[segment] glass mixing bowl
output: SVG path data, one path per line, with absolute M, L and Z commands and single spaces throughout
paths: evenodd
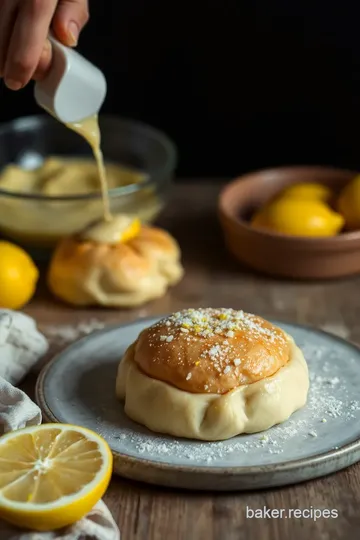
M 177 152 L 173 143 L 166 135 L 155 129 L 143 124 L 110 116 L 102 116 L 100 120 L 103 153 L 106 162 L 141 171 L 145 178 L 142 182 L 108 189 L 112 213 L 127 213 L 136 214 L 145 222 L 153 221 L 164 206 L 177 162 Z M 51 196 L 0 189 L 0 234 L 32 250 L 35 248 L 49 251 L 61 237 L 77 232 L 94 220 L 101 218 L 103 210 L 100 191 L 76 195 Z M 85 140 L 49 116 L 41 115 L 21 118 L 0 127 L 0 171 L 11 162 L 27 169 L 38 168 L 48 156 L 68 158 L 92 158 L 92 152 Z

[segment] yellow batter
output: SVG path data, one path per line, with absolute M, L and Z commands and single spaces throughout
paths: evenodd
M 39 168 L 31 170 L 25 170 L 15 165 L 9 165 L 5 168 L 0 176 L 0 188 L 14 192 L 53 196 L 72 196 L 99 192 L 100 186 L 98 168 L 96 162 L 90 159 L 63 159 L 56 157 L 49 157 Z M 107 182 L 109 189 L 132 184 L 138 184 L 147 179 L 145 175 L 134 170 L 124 168 L 118 165 L 109 164 L 105 166 Z
M 0 228 L 7 236 L 32 245 L 52 246 L 60 238 L 83 229 L 90 223 L 102 218 L 104 214 L 103 202 L 101 198 L 69 201 L 18 199 L 1 195 L 0 200 Z M 50 196 L 63 196 L 99 193 L 100 187 L 99 172 L 96 162 L 91 159 L 63 159 L 55 157 L 49 157 L 40 168 L 33 170 L 25 170 L 15 165 L 8 165 L 0 176 L 0 188 L 11 192 Z M 112 198 L 112 210 L 114 214 L 123 213 L 136 215 L 144 222 L 151 222 L 161 209 L 162 204 L 152 187 L 137 192 Z M 138 171 L 111 164 L 105 164 L 106 178 L 109 189 L 132 184 L 140 184 L 146 180 L 146 175 Z

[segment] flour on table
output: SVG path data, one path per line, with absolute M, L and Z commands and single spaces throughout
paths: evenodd
M 349 330 L 344 324 L 338 323 L 326 323 L 322 325 L 321 324 L 321 329 L 324 331 L 342 338 L 344 339 L 348 339 L 350 335 L 350 331 Z
M 105 327 L 105 323 L 96 319 L 91 319 L 88 321 L 83 321 L 75 325 L 42 325 L 41 329 L 50 341 L 59 345 L 73 342 L 83 336 L 88 335 L 97 330 L 101 330 Z
M 355 413 L 360 410 L 360 402 L 353 399 L 355 393 L 349 390 L 341 376 L 341 370 L 337 367 L 336 357 L 332 357 L 328 347 L 322 347 L 299 343 L 310 368 L 310 388 L 306 408 L 306 414 L 296 413 L 285 423 L 274 427 L 266 432 L 238 437 L 223 442 L 193 442 L 188 447 L 184 446 L 184 440 L 179 440 L 152 433 L 143 433 L 124 427 L 112 435 L 124 445 L 124 449 L 134 450 L 146 459 L 156 458 L 162 460 L 167 457 L 171 459 L 184 459 L 194 463 L 214 465 L 232 455 L 238 459 L 241 466 L 241 455 L 262 451 L 268 454 L 281 454 L 286 451 L 293 437 L 297 444 L 308 444 L 322 437 L 322 430 L 330 428 L 330 423 L 338 424 L 351 421 L 356 417 Z M 311 364 L 314 360 L 319 366 L 314 374 L 311 369 Z M 98 417 L 98 430 L 101 435 L 102 429 L 102 418 Z M 350 358 L 349 362 L 356 361 Z

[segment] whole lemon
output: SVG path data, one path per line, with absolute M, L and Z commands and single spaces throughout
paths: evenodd
M 329 187 L 319 183 L 299 183 L 290 186 L 281 191 L 278 196 L 280 198 L 286 197 L 295 199 L 316 200 L 325 202 L 329 202 L 333 199 L 334 195 L 333 191 Z
M 344 188 L 339 197 L 338 204 L 338 209 L 340 213 L 344 216 L 345 220 L 346 228 L 350 230 L 360 229 L 360 175 L 358 175 L 348 184 Z
M 282 234 L 298 236 L 316 237 L 333 236 L 340 232 L 344 224 L 344 220 L 342 216 L 329 208 L 325 203 L 315 200 L 298 200 L 290 198 L 282 198 L 271 202 L 256 213 L 251 221 L 253 225 L 271 230 Z
M 9 242 L 4 241 L 0 241 L 0 307 L 10 309 L 20 309 L 30 300 L 34 293 L 39 275 L 38 270 L 31 258 L 23 249 Z

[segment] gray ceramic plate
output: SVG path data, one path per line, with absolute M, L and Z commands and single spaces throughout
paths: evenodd
M 158 319 L 139 321 L 129 325 L 105 329 L 80 340 L 62 352 L 42 371 L 37 384 L 37 399 L 47 420 L 86 426 L 101 434 L 109 443 L 115 458 L 115 472 L 129 478 L 156 484 L 181 488 L 221 490 L 254 489 L 296 483 L 328 474 L 346 467 L 360 460 L 360 405 L 358 401 L 360 382 L 360 349 L 334 336 L 312 329 L 274 322 L 294 337 L 307 359 L 311 375 L 311 387 L 307 406 L 293 415 L 287 422 L 260 434 L 240 436 L 225 442 L 207 443 L 162 436 L 151 432 L 127 418 L 114 393 L 117 365 L 126 347 L 135 340 L 140 331 Z

